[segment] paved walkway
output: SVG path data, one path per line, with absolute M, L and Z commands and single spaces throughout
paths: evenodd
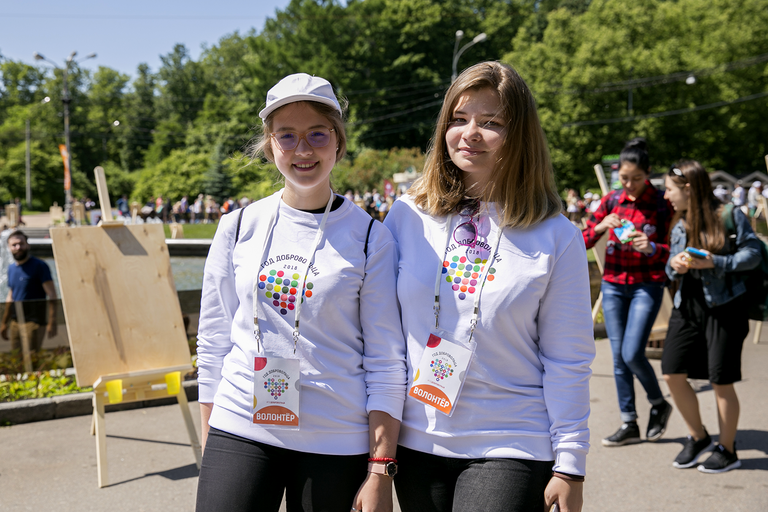
M 35 228 L 46 228 L 50 226 L 50 214 L 46 212 L 41 213 L 33 214 L 29 215 L 22 213 L 22 217 L 25 223 L 26 227 Z M 0 227 L 7 224 L 9 222 L 5 216 L 0 216 Z
M 46 510 L 132 512 L 143 511 L 194 510 L 197 471 L 178 405 L 109 413 L 106 420 L 110 487 L 97 489 L 95 441 L 89 434 L 90 416 L 85 416 L 0 428 L 0 511 Z M 766 328 L 762 343 L 754 346 L 749 337 L 744 347 L 743 366 L 744 379 L 737 387 L 742 406 L 738 445 L 743 468 L 725 474 L 708 476 L 694 469 L 678 470 L 670 464 L 679 451 L 686 432 L 681 417 L 674 412 L 664 438 L 658 442 L 615 448 L 603 448 L 598 441 L 619 426 L 609 344 L 605 339 L 597 342 L 597 358 L 593 366 L 591 422 L 593 445 L 588 462 L 588 474 L 585 490 L 585 512 L 697 511 L 703 512 L 768 510 L 768 408 L 764 405 L 768 390 L 768 332 Z M 710 431 L 717 432 L 713 392 L 705 386 L 699 393 L 703 418 Z M 639 414 L 641 425 L 647 421 L 648 408 L 644 404 Z M 199 430 L 197 402 L 190 405 Z M 652 361 L 658 375 L 660 362 Z M 638 397 L 644 396 L 638 385 Z

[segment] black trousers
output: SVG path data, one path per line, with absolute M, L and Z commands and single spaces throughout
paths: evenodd
M 544 491 L 552 475 L 553 461 L 490 458 L 484 459 L 463 459 L 443 457 L 411 450 L 400 445 L 397 452 L 399 471 L 395 478 L 395 485 L 399 504 L 403 512 L 542 512 L 545 506 Z
M 367 475 L 367 454 L 348 456 L 323 455 L 300 452 L 272 446 L 242 438 L 211 427 L 207 438 L 198 485 L 196 512 L 247 512 L 278 511 L 285 491 L 288 512 L 348 512 L 352 507 L 354 497 Z

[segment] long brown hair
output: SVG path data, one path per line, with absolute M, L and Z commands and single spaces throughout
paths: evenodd
M 442 216 L 454 211 L 466 194 L 462 171 L 452 161 L 447 151 L 445 136 L 459 98 L 469 90 L 490 89 L 498 95 L 502 108 L 500 115 L 506 122 L 506 134 L 489 182 L 480 195 L 483 200 L 497 202 L 501 226 L 526 228 L 562 213 L 562 202 L 557 191 L 546 138 L 540 124 L 533 96 L 525 82 L 512 67 L 498 62 L 483 62 L 466 69 L 447 90 L 427 154 L 422 177 L 408 190 L 416 204 L 431 215 Z
M 709 175 L 701 164 L 694 160 L 681 160 L 668 171 L 668 176 L 678 187 L 683 188 L 688 185 L 690 189 L 688 207 L 683 211 L 678 211 L 672 221 L 674 226 L 680 217 L 684 217 L 688 245 L 697 248 L 704 249 L 713 253 L 718 253 L 725 246 L 725 226 L 722 217 L 722 205 L 713 192 Z

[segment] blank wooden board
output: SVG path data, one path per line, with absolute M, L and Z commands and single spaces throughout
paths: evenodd
M 157 223 L 131 226 L 60 228 L 50 230 L 71 349 L 79 386 L 91 386 L 100 376 L 190 364 L 190 354 L 162 226 Z

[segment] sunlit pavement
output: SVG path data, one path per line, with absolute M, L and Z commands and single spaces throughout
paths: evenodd
M 173 405 L 106 414 L 106 424 L 110 487 L 97 488 L 95 440 L 89 434 L 90 416 L 83 416 L 0 428 L 0 511 L 50 510 L 77 511 L 193 511 L 198 474 L 179 408 Z M 742 408 L 737 444 L 743 468 L 719 475 L 702 474 L 695 469 L 681 470 L 672 467 L 672 461 L 681 448 L 686 431 L 679 413 L 673 413 L 666 433 L 660 441 L 617 448 L 603 448 L 599 439 L 612 433 L 620 424 L 612 373 L 610 347 L 607 340 L 597 341 L 597 357 L 593 366 L 591 427 L 593 444 L 588 461 L 584 511 L 682 511 L 751 511 L 768 509 L 768 360 L 768 329 L 764 329 L 763 342 L 755 346 L 750 335 L 744 345 L 743 382 L 736 384 Z M 713 392 L 705 386 L 699 393 L 702 414 L 706 425 L 713 434 L 718 431 Z M 636 387 L 642 430 L 647 421 L 649 407 L 639 383 Z M 190 406 L 199 432 L 199 407 L 194 401 Z M 651 362 L 660 376 L 659 360 Z

